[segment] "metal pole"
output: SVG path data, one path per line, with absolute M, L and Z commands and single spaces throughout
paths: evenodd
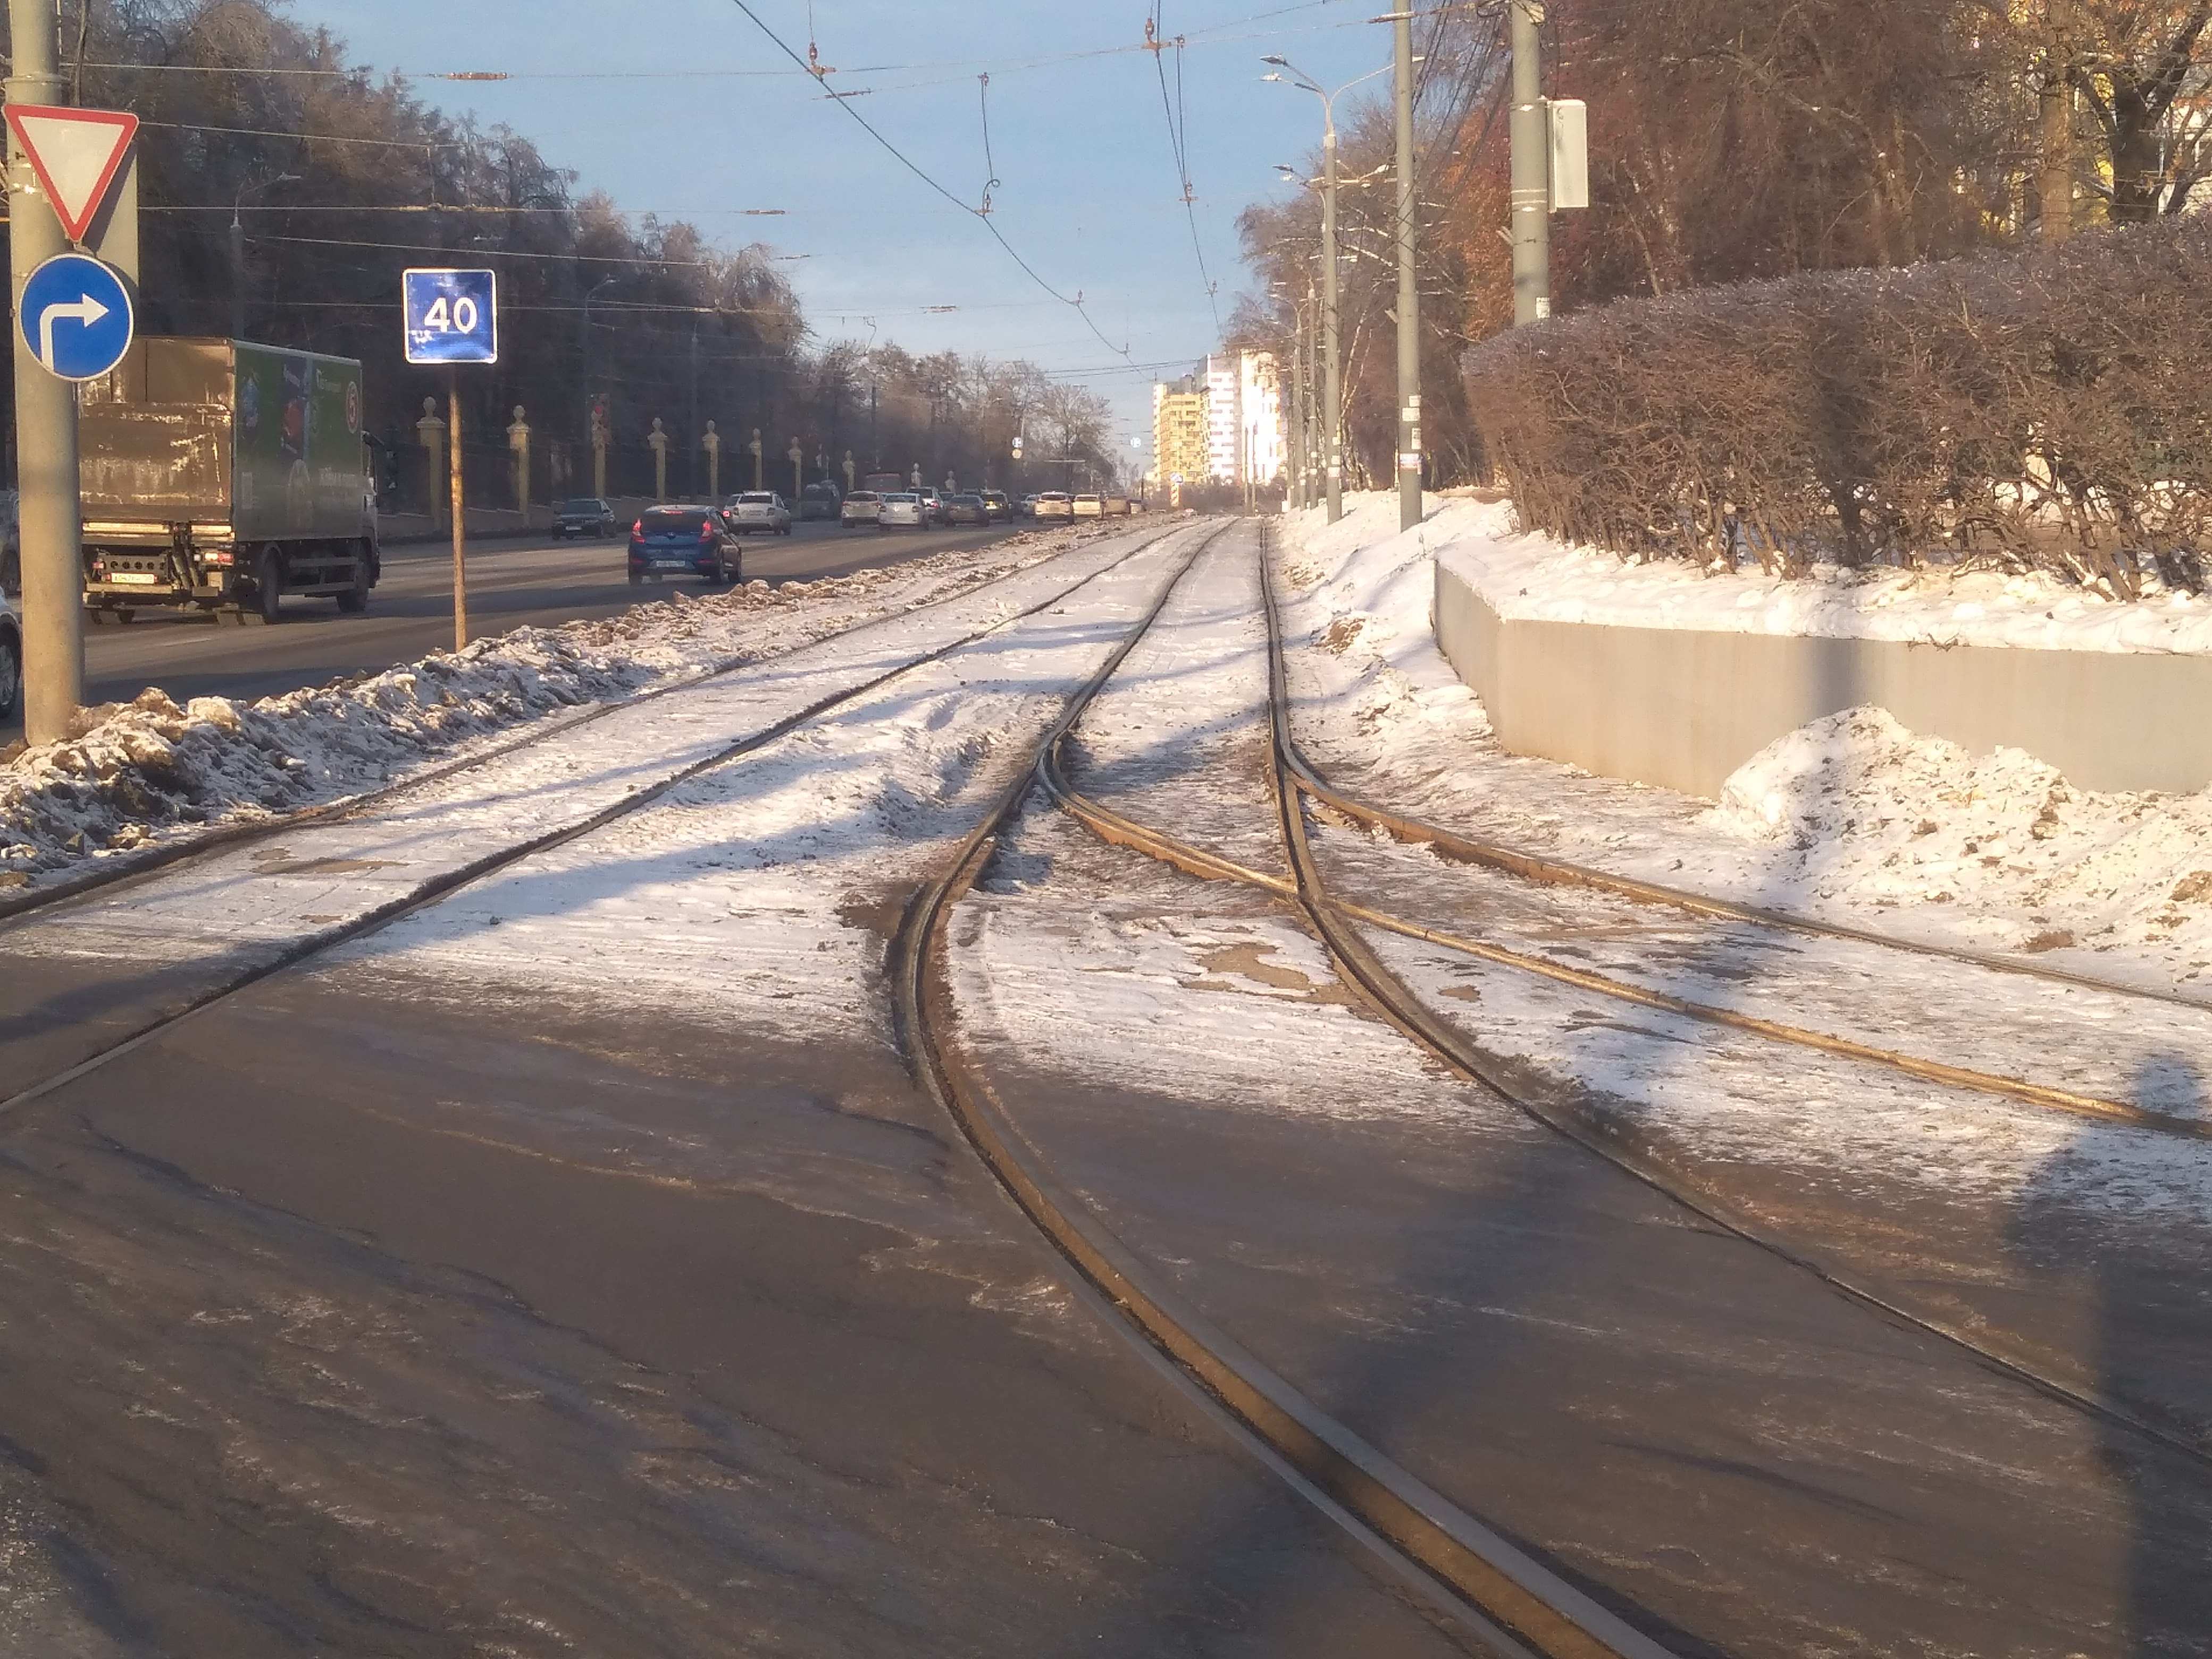
M 1510 123 L 1510 196 L 1512 255 L 1516 325 L 1523 325 L 1547 319 L 1550 313 L 1549 235 L 1550 183 L 1548 120 L 1543 100 L 1540 31 L 1541 0 L 1509 0 L 1513 100 Z
M 2072 145 L 2073 88 L 2070 78 L 2073 61 L 2073 0 L 2047 0 L 2045 58 L 2040 97 L 2041 149 L 2039 188 L 2039 217 L 2041 239 L 2052 242 L 2064 241 L 2070 235 L 2074 191 Z
M 469 641 L 465 564 L 465 526 L 461 405 L 458 392 L 459 371 L 448 370 L 449 409 L 448 439 L 453 565 L 453 605 L 456 652 L 465 648 Z
M 245 236 L 238 206 L 234 204 L 234 218 L 230 226 L 230 248 L 234 283 L 231 314 L 231 337 L 234 341 L 246 338 L 246 292 Z
M 1301 435 L 1301 464 L 1304 471 L 1306 505 L 1310 507 L 1319 504 L 1320 461 L 1318 452 L 1319 300 L 1313 283 L 1310 281 L 1304 336 L 1306 369 L 1304 422 Z
M 14 347 L 27 738 L 33 744 L 64 740 L 83 700 L 83 580 L 76 388 L 49 373 L 33 358 L 19 327 Z M 10 210 L 11 312 L 20 317 L 22 292 L 30 272 L 68 247 L 58 218 L 38 186 L 34 169 L 11 134 L 8 144 L 7 185 Z M 64 82 L 58 68 L 53 0 L 9 0 L 13 70 L 4 87 L 9 103 L 51 105 L 64 102 Z
M 1333 525 L 1341 520 L 1343 471 L 1337 234 L 1338 147 L 1332 106 L 1325 97 L 1322 277 L 1322 348 L 1324 368 L 1321 414 L 1322 435 L 1326 454 L 1327 522 Z
M 1291 390 L 1286 444 L 1293 503 L 1302 509 L 1311 504 L 1304 467 L 1304 430 L 1307 420 L 1307 368 L 1305 320 L 1303 312 L 1294 305 Z
M 1422 522 L 1421 357 L 1416 234 L 1416 151 L 1413 112 L 1413 13 L 1405 8 L 1395 17 L 1395 51 L 1398 298 L 1396 325 L 1400 403 L 1397 467 L 1401 532 Z

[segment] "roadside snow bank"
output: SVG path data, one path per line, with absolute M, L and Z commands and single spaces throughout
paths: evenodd
M 249 702 L 207 696 L 181 707 L 157 690 L 92 715 L 78 737 L 26 751 L 0 768 L 0 892 L 97 856 L 122 854 L 204 826 L 290 811 L 382 786 L 422 765 L 458 757 L 525 725 L 795 647 L 841 629 L 963 592 L 1058 551 L 1072 539 L 1063 532 L 811 582 L 764 583 L 695 599 L 684 592 L 614 617 L 514 632 L 369 677 Z
M 2014 749 L 1976 757 L 1954 744 L 1911 733 L 1883 710 L 1868 707 L 1814 722 L 1775 743 L 1735 773 L 1704 823 L 1756 852 L 1768 875 L 1798 894 L 1885 908 L 1949 905 L 2027 918 L 2027 936 L 2011 945 L 2033 953 L 2070 947 L 2162 946 L 2200 962 L 2212 956 L 2212 793 L 2184 797 L 2095 793 L 2072 789 L 2054 769 Z
M 1915 642 L 2122 653 L 2212 653 L 2212 598 L 2163 590 L 2136 602 L 2114 601 L 2064 585 L 2043 574 L 1816 568 L 1809 576 L 1786 578 L 1756 570 L 1705 570 L 1678 562 L 1639 563 L 1600 549 L 1565 544 L 1544 535 L 1520 533 L 1512 506 L 1502 501 L 1462 517 L 1440 541 L 1439 556 L 1503 617 L 1522 620 Z

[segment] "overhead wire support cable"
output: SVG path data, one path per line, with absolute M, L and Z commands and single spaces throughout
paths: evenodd
M 1098 326 L 1087 310 L 1080 290 L 1072 299 L 1043 277 L 1005 237 L 990 216 L 970 206 L 906 155 L 843 96 L 833 94 L 833 100 L 884 149 L 937 195 L 976 219 L 1013 261 L 1039 288 L 1076 311 L 1096 337 L 1109 351 L 1127 360 L 1132 356 L 1128 345 L 1116 346 Z M 786 57 L 804 70 L 808 68 L 805 60 L 767 23 L 747 0 L 730 0 Z
M 1153 57 L 1170 145 L 1197 264 L 1212 316 L 1216 335 L 1222 333 L 1217 284 L 1210 276 L 1195 219 L 1194 191 L 1189 163 L 1187 108 L 1182 103 L 1184 37 L 1178 35 L 1170 42 L 1163 33 L 1164 4 L 1156 4 L 1154 13 L 1146 20 L 1146 48 Z M 1176 94 L 1170 99 L 1164 69 L 1164 53 L 1171 47 L 1176 52 L 1177 68 Z M 1178 121 L 1177 106 L 1184 108 L 1182 119 Z

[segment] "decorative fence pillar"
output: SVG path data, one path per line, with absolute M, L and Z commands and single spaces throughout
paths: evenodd
M 447 524 L 447 492 L 440 487 L 448 476 L 447 453 L 447 423 L 436 414 L 438 401 L 434 396 L 423 398 L 423 417 L 416 422 L 418 438 L 425 452 L 428 463 L 429 513 L 434 527 L 443 529 Z

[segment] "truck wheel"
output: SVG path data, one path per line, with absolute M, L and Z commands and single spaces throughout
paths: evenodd
M 337 609 L 343 614 L 360 614 L 365 612 L 369 606 L 371 586 L 368 562 L 365 556 L 356 559 L 352 587 L 337 596 Z
M 280 620 L 283 574 L 282 558 L 273 547 L 263 550 L 255 565 L 258 612 L 264 624 L 274 625 Z

